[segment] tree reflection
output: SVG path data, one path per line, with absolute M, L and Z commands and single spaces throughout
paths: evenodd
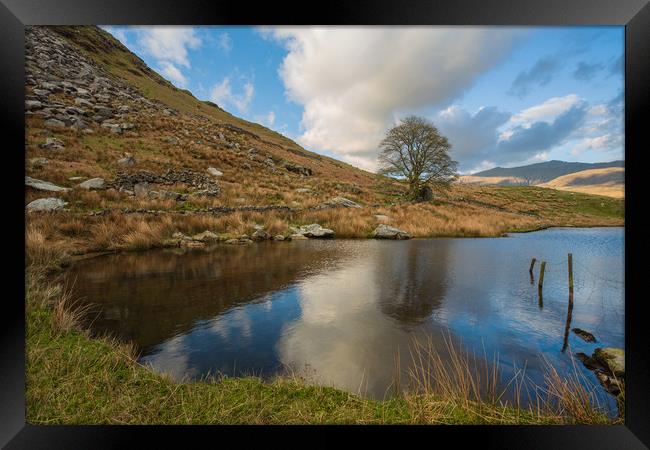
M 426 320 L 436 310 L 440 308 L 445 297 L 447 288 L 447 269 L 449 253 L 449 246 L 447 241 L 441 240 L 435 246 L 422 244 L 416 241 L 411 241 L 407 243 L 386 243 L 377 254 L 377 277 L 375 281 L 379 288 L 379 304 L 383 313 L 403 324 L 414 325 Z

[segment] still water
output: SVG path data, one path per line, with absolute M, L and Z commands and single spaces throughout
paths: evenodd
M 271 377 L 290 368 L 316 382 L 379 398 L 389 395 L 399 358 L 401 371 L 407 372 L 412 360 L 408 350 L 414 338 L 428 337 L 440 345 L 445 334 L 478 354 L 497 355 L 507 380 L 515 367 L 524 367 L 532 382 L 543 383 L 542 355 L 560 371 L 573 370 L 571 351 L 591 354 L 597 346 L 624 347 L 624 228 L 600 228 L 582 229 L 557 228 L 501 238 L 448 238 L 401 241 L 352 240 L 272 242 L 246 246 L 217 245 L 207 249 L 170 249 L 105 256 L 75 263 L 65 275 L 73 282 L 76 296 L 92 306 L 92 330 L 135 342 L 141 353 L 140 362 L 176 378 L 190 380 L 217 374 Z M 593 333 L 599 342 L 587 343 L 570 331 L 564 352 L 568 300 L 567 255 L 573 253 L 575 293 L 571 325 Z M 547 261 L 541 305 L 537 293 L 538 262 L 535 268 L 535 281 L 532 285 L 528 270 L 531 258 Z M 597 385 L 595 377 L 577 362 L 577 368 Z

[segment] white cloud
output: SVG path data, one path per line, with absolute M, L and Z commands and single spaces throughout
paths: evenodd
M 183 87 L 187 84 L 187 80 L 180 70 L 173 64 L 167 61 L 160 62 L 160 72 L 165 76 L 178 85 L 178 86 Z
M 217 39 L 217 46 L 226 53 L 228 53 L 232 50 L 233 46 L 232 40 L 229 34 L 230 33 L 225 32 L 221 34 L 220 34 Z
M 582 102 L 579 96 L 575 94 L 571 94 L 563 97 L 554 97 L 547 100 L 540 104 L 523 110 L 512 117 L 511 124 L 518 124 L 526 127 L 537 121 L 551 122 L 559 115 L 567 111 L 574 106 Z
M 301 122 L 302 132 L 299 141 L 305 146 L 329 151 L 346 161 L 368 167 L 374 165 L 378 145 L 388 127 L 406 113 L 430 106 L 444 104 L 460 94 L 473 83 L 476 77 L 497 64 L 508 54 L 520 32 L 512 29 L 490 30 L 480 28 L 438 27 L 297 27 L 289 28 L 262 29 L 262 34 L 282 42 L 288 51 L 279 72 L 284 84 L 288 98 L 303 105 L 304 111 Z
M 252 100 L 254 93 L 254 86 L 252 82 L 248 81 L 245 82 L 242 88 L 243 92 L 239 94 L 233 94 L 230 77 L 225 77 L 221 82 L 213 86 L 210 92 L 210 100 L 221 106 L 229 105 L 233 106 L 241 113 L 246 112 Z
M 180 65 L 189 68 L 190 64 L 188 57 L 188 49 L 195 49 L 199 47 L 202 42 L 193 28 L 189 27 L 165 26 L 156 26 L 152 27 L 137 27 L 138 40 L 138 44 L 145 52 L 159 61 L 166 61 Z
M 586 138 L 576 144 L 569 152 L 573 155 L 577 155 L 587 150 L 602 151 L 610 150 L 622 147 L 622 142 L 619 136 L 607 133 L 603 135 L 591 138 Z

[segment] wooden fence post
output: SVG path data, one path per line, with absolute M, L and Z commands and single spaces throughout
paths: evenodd
M 534 277 L 533 272 L 534 266 L 536 262 L 536 258 L 532 258 L 529 270 L 529 272 L 531 280 L 531 284 L 535 283 L 534 282 Z
M 568 274 L 569 280 L 568 278 L 569 284 L 569 302 L 572 306 L 573 302 L 573 291 L 574 287 L 573 272 L 572 259 L 572 255 L 570 252 L 568 255 Z
M 540 265 L 540 271 L 538 283 L 538 299 L 539 307 L 542 308 L 543 306 L 543 295 L 542 291 L 543 287 L 544 275 L 546 262 L 542 261 Z
M 544 276 L 546 262 L 544 261 L 542 261 L 540 267 L 540 271 L 538 283 L 538 288 L 541 292 L 543 286 Z

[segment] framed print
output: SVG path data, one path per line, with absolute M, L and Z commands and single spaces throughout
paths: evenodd
M 242 439 L 275 437 L 276 432 L 323 433 L 325 443 L 341 432 L 423 434 L 508 448 L 645 448 L 649 445 L 647 340 L 643 307 L 644 249 L 642 134 L 647 107 L 650 9 L 646 1 L 602 2 L 329 2 L 312 14 L 296 2 L 255 6 L 229 2 L 92 2 L 56 1 L 45 4 L 2 0 L 2 75 L 8 185 L 26 184 L 22 199 L 7 189 L 10 242 L 24 258 L 24 267 L 8 263 L 7 321 L 3 335 L 1 443 L 9 448 L 122 447 L 137 434 L 167 443 L 173 433 L 186 440 L 225 432 Z

